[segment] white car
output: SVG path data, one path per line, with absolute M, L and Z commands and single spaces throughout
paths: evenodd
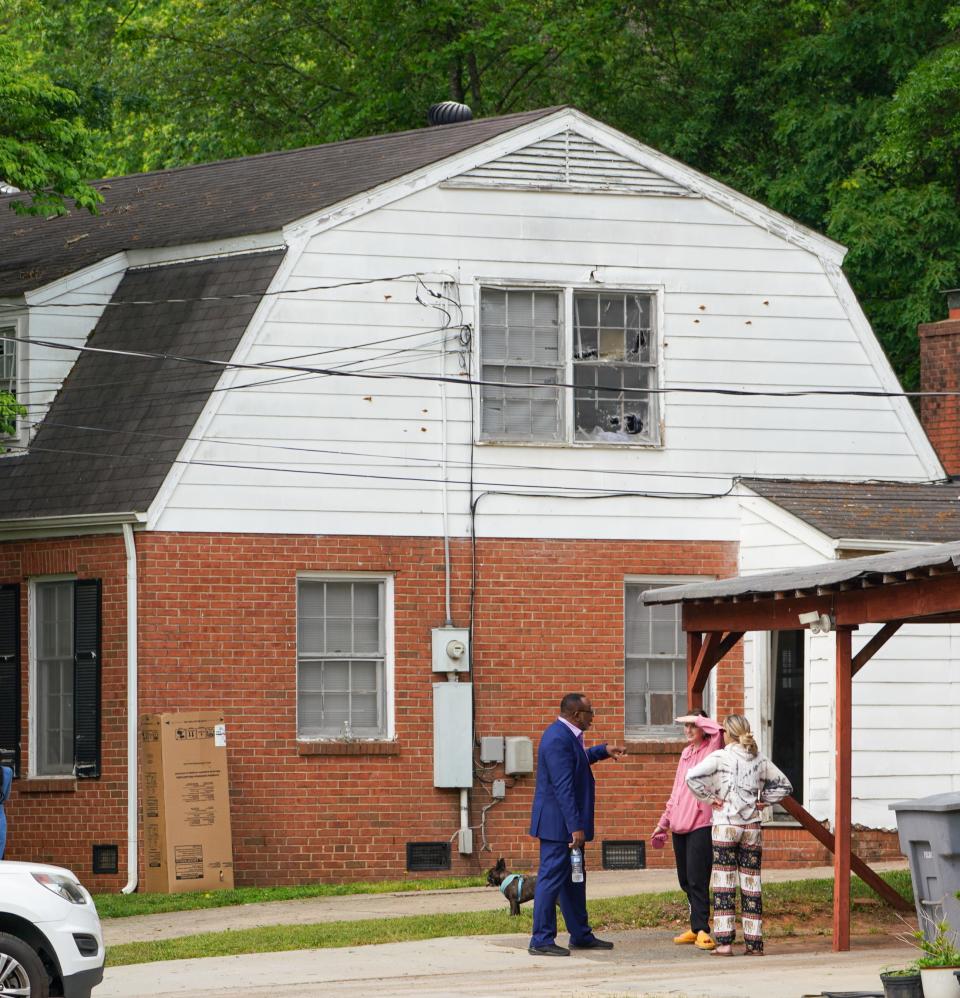
M 67 998 L 90 998 L 92 989 L 102 980 L 105 954 L 100 921 L 91 897 L 71 871 L 62 868 L 24 862 L 0 861 L 0 996 L 17 996 L 21 998 L 47 998 L 52 995 Z

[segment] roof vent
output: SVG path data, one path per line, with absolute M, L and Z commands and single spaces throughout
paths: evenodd
M 428 111 L 428 121 L 431 126 L 443 125 L 471 121 L 473 117 L 471 109 L 467 105 L 451 101 L 432 104 Z

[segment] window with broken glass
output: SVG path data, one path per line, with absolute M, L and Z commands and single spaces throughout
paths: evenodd
M 616 444 L 657 444 L 659 427 L 656 396 L 647 392 L 657 384 L 655 336 L 653 326 L 653 295 L 636 292 L 484 288 L 480 295 L 481 408 L 481 439 L 532 442 L 570 442 Z M 565 314 L 572 330 L 569 346 L 563 335 Z
M 640 598 L 645 590 L 664 587 L 664 581 L 646 583 L 628 583 L 625 587 L 625 732 L 628 737 L 682 737 L 682 732 L 674 722 L 675 718 L 687 712 L 686 642 L 680 619 L 680 604 L 644 606 Z
M 387 736 L 386 696 L 385 580 L 330 580 L 300 579 L 298 583 L 298 712 L 297 731 L 300 738 L 374 738 Z

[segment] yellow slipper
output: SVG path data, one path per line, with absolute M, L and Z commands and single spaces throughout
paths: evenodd
M 689 944 L 695 944 L 697 940 L 697 934 L 690 930 L 688 930 L 673 939 L 673 942 L 678 945 Z
M 694 944 L 698 949 L 710 951 L 715 950 L 716 944 L 707 932 L 701 931 L 697 933 Z

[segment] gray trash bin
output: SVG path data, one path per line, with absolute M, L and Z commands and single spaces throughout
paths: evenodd
M 933 923 L 945 918 L 954 930 L 960 930 L 960 900 L 955 896 L 960 887 L 960 792 L 950 792 L 888 805 L 896 813 L 900 847 L 909 860 L 919 921 L 928 937 L 932 936 Z

